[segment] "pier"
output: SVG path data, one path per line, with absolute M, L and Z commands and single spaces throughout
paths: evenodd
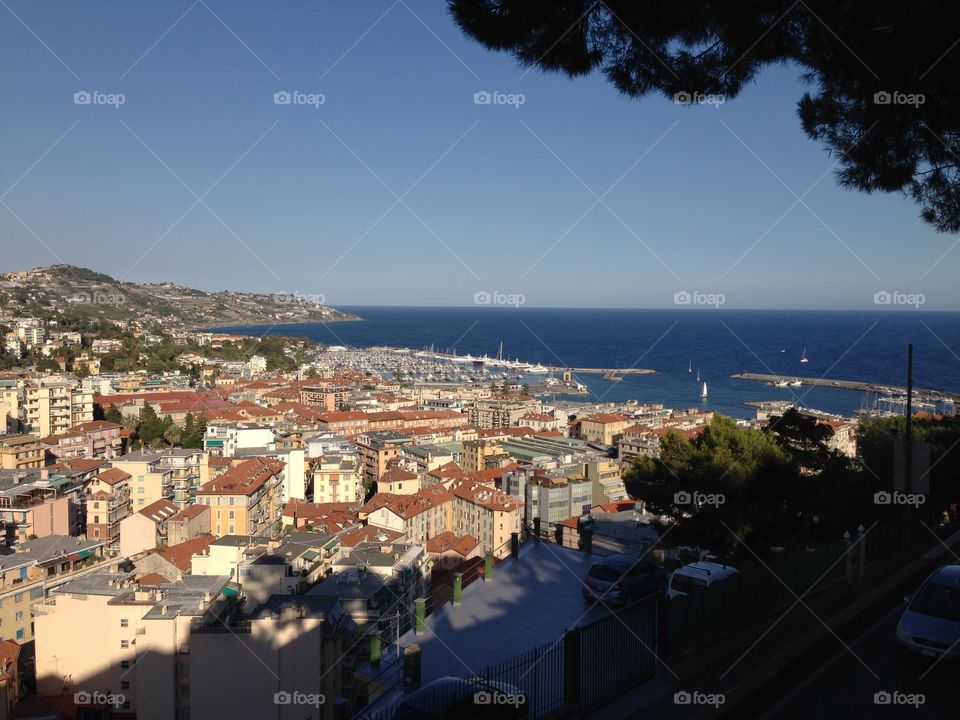
M 841 389 L 890 395 L 906 395 L 906 387 L 888 385 L 876 383 L 846 380 L 753 373 L 735 373 L 730 378 L 773 383 L 785 381 L 799 381 L 806 386 L 814 386 Z M 921 388 L 914 388 L 914 395 L 919 399 L 931 400 L 954 401 L 960 400 L 960 393 L 953 393 Z

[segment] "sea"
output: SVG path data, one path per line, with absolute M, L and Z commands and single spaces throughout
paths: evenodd
M 357 321 L 317 324 L 218 327 L 210 329 L 256 335 L 302 336 L 324 344 L 358 347 L 390 346 L 495 356 L 503 343 L 503 357 L 561 367 L 648 368 L 656 372 L 648 375 L 624 375 L 621 382 L 609 382 L 599 375 L 581 374 L 577 378 L 589 388 L 589 394 L 563 398 L 594 402 L 659 402 L 670 407 L 701 407 L 742 419 L 756 416 L 749 402 L 788 400 L 800 406 L 846 416 L 877 407 L 879 398 L 874 393 L 812 386 L 777 388 L 761 382 L 731 378 L 731 374 L 745 372 L 907 385 L 907 344 L 913 344 L 914 387 L 960 392 L 960 313 L 915 311 L 810 311 L 699 309 L 574 309 L 511 307 L 339 307 L 337 308 L 362 317 Z M 708 397 L 700 398 L 703 381 L 708 384 Z

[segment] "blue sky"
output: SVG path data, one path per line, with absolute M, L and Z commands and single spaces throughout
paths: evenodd
M 802 88 L 795 68 L 770 68 L 740 96 L 719 106 L 687 107 L 656 96 L 637 101 L 621 96 L 599 75 L 574 80 L 523 69 L 508 55 L 491 53 L 461 35 L 440 2 L 255 2 L 215 0 L 154 3 L 6 1 L 0 35 L 7 60 L 0 71 L 5 108 L 0 117 L 0 268 L 7 271 L 66 261 L 139 282 L 171 280 L 195 287 L 318 294 L 334 305 L 470 305 L 477 290 L 522 293 L 530 306 L 667 307 L 677 291 L 722 293 L 729 308 L 872 308 L 876 291 L 923 293 L 926 309 L 960 309 L 955 284 L 960 258 L 955 236 L 938 234 L 919 220 L 916 206 L 898 195 L 862 195 L 837 188 L 825 149 L 803 135 L 795 110 Z M 521 106 L 474 104 L 477 91 L 523 94 Z M 75 92 L 122 93 L 123 105 L 74 104 Z M 274 104 L 275 92 L 323 94 L 320 106 Z

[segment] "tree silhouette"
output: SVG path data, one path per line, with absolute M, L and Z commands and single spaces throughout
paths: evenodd
M 522 65 L 579 77 L 599 68 L 619 91 L 634 98 L 653 93 L 694 104 L 699 96 L 720 95 L 732 99 L 769 64 L 794 64 L 811 89 L 800 98 L 798 109 L 803 129 L 811 138 L 822 141 L 837 160 L 840 185 L 866 192 L 883 191 L 908 193 L 921 208 L 921 217 L 942 232 L 960 231 L 960 82 L 960 46 L 956 41 L 960 5 L 946 0 L 918 0 L 908 3 L 837 2 L 833 0 L 760 0 L 729 2 L 605 0 L 449 0 L 450 13 L 465 33 L 491 49 L 511 52 Z

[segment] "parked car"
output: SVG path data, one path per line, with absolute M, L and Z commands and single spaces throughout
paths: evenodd
M 739 571 L 731 566 L 711 561 L 699 561 L 682 566 L 674 571 L 671 576 L 667 592 L 668 599 L 692 593 L 709 588 L 713 584 L 724 581 L 735 575 L 739 575 Z
M 482 678 L 468 678 L 445 676 L 429 682 L 405 697 L 394 710 L 393 720 L 438 720 L 448 718 L 460 720 L 525 720 L 528 715 L 525 695 L 518 688 L 507 683 L 496 681 L 487 681 Z
M 666 577 L 664 569 L 652 562 L 623 554 L 617 554 L 601 558 L 594 563 L 583 580 L 583 595 L 588 600 L 614 604 L 622 604 L 664 590 Z
M 898 649 L 909 653 L 937 658 L 946 655 L 951 658 L 960 657 L 960 592 L 960 565 L 953 564 L 942 567 L 930 575 L 911 598 L 906 598 L 909 603 L 899 622 L 896 633 Z

